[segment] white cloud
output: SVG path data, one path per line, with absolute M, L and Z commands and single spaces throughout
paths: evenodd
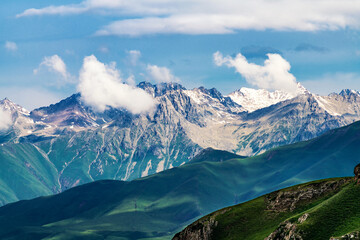
M 127 51 L 128 57 L 128 61 L 132 66 L 136 66 L 141 56 L 141 52 L 138 50 L 129 50 L 131 51 Z
M 67 71 L 66 65 L 62 59 L 57 55 L 53 55 L 53 56 L 44 57 L 43 61 L 42 61 L 37 69 L 34 69 L 34 74 L 37 74 L 42 66 L 46 66 L 49 71 L 54 72 L 60 74 L 65 80 L 69 79 L 70 75 Z
M 102 14 L 106 11 L 113 13 L 124 14 L 124 15 L 135 14 L 165 14 L 169 12 L 167 5 L 170 1 L 146 0 L 133 1 L 115 0 L 85 0 L 78 4 L 74 4 L 55 6 L 51 5 L 46 7 L 37 9 L 33 8 L 28 9 L 21 13 L 16 15 L 17 18 L 23 17 L 45 15 L 70 15 L 81 14 L 87 12 L 98 12 Z
M 131 74 L 126 80 L 126 83 L 130 85 L 131 86 L 136 86 L 135 76 Z
M 131 86 L 122 82 L 119 71 L 115 69 L 115 64 L 106 65 L 98 61 L 96 57 L 92 55 L 84 58 L 84 62 L 80 73 L 78 91 L 81 93 L 82 99 L 85 103 L 91 106 L 98 111 L 104 111 L 109 106 L 116 108 L 125 108 L 131 112 L 137 114 L 150 111 L 154 109 L 156 105 L 156 102 L 153 97 L 142 89 Z
M 156 65 L 152 65 L 148 64 L 147 67 L 147 71 L 149 75 L 150 78 L 158 83 L 165 82 L 178 82 L 180 81 L 179 78 L 175 77 L 168 68 L 164 67 L 160 67 Z
M 271 91 L 276 90 L 281 90 L 286 91 L 290 93 L 296 93 L 298 89 L 296 79 L 293 75 L 289 72 L 291 67 L 289 63 L 278 54 L 267 54 L 268 58 L 264 63 L 264 65 L 258 65 L 253 63 L 249 63 L 245 57 L 239 53 L 233 58 L 229 56 L 223 57 L 220 52 L 216 52 L 213 56 L 216 65 L 220 66 L 225 65 L 228 67 L 233 67 L 240 74 L 245 78 L 248 83 L 252 85 L 262 89 L 266 89 Z
M 10 51 L 17 51 L 18 48 L 16 43 L 15 42 L 7 41 L 6 40 L 5 47 L 6 49 Z
M 0 130 L 7 130 L 12 124 L 12 120 L 11 113 L 8 111 L 4 109 L 1 109 L 0 107 Z
M 360 25 L 360 5 L 358 0 L 346 0 L 342 1 L 334 0 L 317 0 L 313 1 L 305 0 L 278 0 L 274 1 L 264 0 L 225 0 L 221 1 L 215 0 L 142 0 L 133 1 L 113 0 L 86 0 L 78 4 L 46 7 L 41 9 L 29 9 L 18 15 L 18 17 L 38 15 L 49 15 L 80 14 L 86 12 L 97 14 L 112 14 L 120 16 L 122 20 L 111 23 L 98 31 L 97 35 L 129 35 L 134 36 L 148 34 L 169 34 L 173 33 L 190 34 L 223 34 L 236 32 L 238 30 L 247 29 L 266 30 L 264 29 L 280 30 L 303 31 L 332 30 L 343 29 L 348 27 L 358 29 Z
M 343 89 L 351 89 L 360 91 L 360 75 L 357 73 L 347 72 L 338 72 L 336 73 L 328 73 L 318 78 L 305 80 L 301 82 L 308 90 L 314 93 L 322 95 L 326 95 L 332 92 L 339 92 Z
M 40 9 L 32 8 L 26 10 L 22 13 L 16 15 L 17 18 L 22 17 L 30 16 L 43 15 L 59 15 L 78 14 L 83 13 L 89 10 L 85 6 L 77 5 L 71 5 L 65 6 L 67 5 L 63 5 L 61 6 L 50 6 L 43 8 Z

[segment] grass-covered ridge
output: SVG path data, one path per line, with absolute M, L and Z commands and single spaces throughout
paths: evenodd
M 177 234 L 174 239 L 179 240 L 186 239 L 190 234 L 184 234 L 188 231 L 194 233 L 200 229 L 207 229 L 209 225 L 211 230 L 206 232 L 208 239 L 225 240 L 237 239 L 248 240 L 263 240 L 278 228 L 278 226 L 286 221 L 295 224 L 297 233 L 305 240 L 319 240 L 330 239 L 331 237 L 342 236 L 348 233 L 360 230 L 360 185 L 355 183 L 351 178 L 340 178 L 336 179 L 327 179 L 300 185 L 285 189 L 266 195 L 257 198 L 248 202 L 219 210 L 200 219 L 189 226 L 181 234 Z M 281 201 L 286 201 L 287 196 L 291 202 L 293 196 L 290 192 L 319 192 L 323 188 L 324 184 L 334 184 L 335 181 L 341 183 L 332 190 L 320 195 L 313 194 L 307 198 L 303 196 L 294 209 L 272 209 L 268 199 L 273 199 L 274 195 L 280 196 Z M 309 216 L 301 224 L 298 219 L 305 214 Z M 288 234 L 285 230 L 282 234 Z

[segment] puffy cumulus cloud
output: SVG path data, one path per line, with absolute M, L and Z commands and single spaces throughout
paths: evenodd
M 147 67 L 147 71 L 150 78 L 158 83 L 165 82 L 179 82 L 180 80 L 180 79 L 174 76 L 168 68 L 164 67 L 160 67 L 156 65 L 152 65 L 148 64 Z
M 71 76 L 67 71 L 66 65 L 62 59 L 57 55 L 52 55 L 54 56 L 50 56 L 44 57 L 43 61 L 42 61 L 37 69 L 34 69 L 34 74 L 37 74 L 41 68 L 43 66 L 47 67 L 48 70 L 55 73 L 59 74 L 66 80 L 70 79 Z
M 6 42 L 4 46 L 8 51 L 17 51 L 18 48 L 16 43 L 15 42 L 7 41 Z
M 129 65 L 136 66 L 141 56 L 141 52 L 138 50 L 129 50 L 131 51 L 127 51 L 128 58 L 128 62 L 131 64 Z
M 12 124 L 12 117 L 10 112 L 4 109 L 1 109 L 0 107 L 0 131 L 7 130 Z
M 249 84 L 256 86 L 256 87 L 273 91 L 274 90 L 282 90 L 287 92 L 296 94 L 298 90 L 296 79 L 293 75 L 289 72 L 291 67 L 289 63 L 283 58 L 278 54 L 267 54 L 268 58 L 265 62 L 263 66 L 248 62 L 246 58 L 241 54 L 237 54 L 235 58 L 228 56 L 224 57 L 220 52 L 216 52 L 213 56 L 215 64 L 218 66 L 226 65 L 228 67 L 233 67 L 240 74 L 244 77 Z
M 107 65 L 98 61 L 96 57 L 92 55 L 84 58 L 82 69 L 80 70 L 79 83 L 77 89 L 81 93 L 82 99 L 86 104 L 101 112 L 107 109 L 108 105 L 115 108 L 124 108 L 135 114 L 138 114 L 151 111 L 155 108 L 156 102 L 153 97 L 142 89 L 123 83 L 118 70 L 116 69 L 114 64 Z
M 78 14 L 89 12 L 96 14 L 111 14 L 119 16 L 120 20 L 109 24 L 98 31 L 97 35 L 130 35 L 134 36 L 148 34 L 167 34 L 171 33 L 192 34 L 223 34 L 236 32 L 237 30 L 250 29 L 263 30 L 268 29 L 279 30 L 311 31 L 344 29 L 348 27 L 358 29 L 360 25 L 360 5 L 357 0 L 316 0 L 312 1 L 306 0 L 278 0 L 274 1 L 264 0 L 225 0 L 221 1 L 215 0 L 140 0 L 134 1 L 112 0 L 85 0 L 78 4 L 55 6 L 50 6 L 38 9 L 27 9 L 16 17 L 40 15 L 53 15 Z

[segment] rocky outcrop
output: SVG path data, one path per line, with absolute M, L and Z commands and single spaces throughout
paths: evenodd
M 212 236 L 213 231 L 215 227 L 217 227 L 218 223 L 215 219 L 217 215 L 225 213 L 225 212 L 230 210 L 231 209 L 227 209 L 217 212 L 216 212 L 210 216 L 199 220 L 186 227 L 184 230 L 178 233 L 174 236 L 172 240 L 215 240 Z
M 360 164 L 359 164 L 354 168 L 355 180 L 357 182 L 355 183 L 360 184 Z
M 213 238 L 211 237 L 213 230 L 213 228 L 217 226 L 217 222 L 213 219 L 208 220 L 210 221 L 202 222 L 196 222 L 196 223 L 189 226 L 179 233 L 174 236 L 173 240 L 210 240 Z
M 337 238 L 335 237 L 330 238 L 330 240 L 360 240 L 360 232 L 358 231 L 350 233 L 349 233 Z
M 302 234 L 301 233 L 298 229 L 296 223 L 291 223 L 290 221 L 286 221 L 282 223 L 281 223 L 277 229 L 266 238 L 263 240 L 303 240 Z M 298 220 L 299 223 L 303 223 L 309 217 L 308 213 L 303 214 Z
M 300 185 L 296 188 L 288 190 L 282 190 L 271 193 L 266 196 L 265 200 L 267 205 L 267 209 L 271 211 L 282 212 L 291 212 L 303 204 L 316 200 L 318 198 L 326 196 L 327 194 L 331 194 L 335 193 L 339 191 L 343 185 L 351 181 L 351 179 L 347 178 L 345 179 L 322 182 L 312 183 L 305 186 Z M 301 216 L 294 222 L 287 220 L 281 223 L 275 231 L 273 232 L 266 238 L 263 240 L 303 240 L 302 232 L 298 230 L 298 224 L 304 223 L 310 216 L 307 212 Z M 349 239 L 347 238 L 340 238 L 343 239 Z
M 299 233 L 297 233 L 297 229 L 295 224 L 293 224 L 288 221 L 287 221 L 283 223 L 278 227 L 278 228 L 266 238 L 263 240 L 303 240 L 303 239 Z
M 300 205 L 307 202 L 323 196 L 329 193 L 333 193 L 340 190 L 341 186 L 350 180 L 348 179 L 341 179 L 340 181 L 336 180 L 309 184 L 308 186 L 304 187 L 300 185 L 296 188 L 289 190 L 282 190 L 271 193 L 266 196 L 265 200 L 267 205 L 267 209 L 273 211 L 281 212 L 292 211 L 296 209 Z

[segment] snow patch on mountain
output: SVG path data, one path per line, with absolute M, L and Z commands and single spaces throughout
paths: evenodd
M 158 164 L 156 171 L 156 173 L 163 171 L 165 166 L 165 159 L 162 159 Z
M 228 96 L 235 102 L 243 107 L 246 111 L 251 112 L 267 107 L 286 100 L 291 99 L 297 96 L 302 94 L 309 93 L 299 82 L 297 85 L 297 89 L 296 93 L 292 93 L 284 91 L 278 90 L 271 92 L 264 89 L 253 89 L 244 87 L 229 94 Z
M 4 114 L 3 119 L 1 120 L 6 121 L 6 123 L 7 127 L 2 130 L 12 129 L 15 131 L 17 136 L 22 136 L 31 134 L 32 132 L 35 128 L 33 119 L 30 118 L 30 112 L 28 111 L 24 108 L 16 104 L 9 100 L 9 99 L 6 98 L 0 101 L 0 109 Z
M 147 165 L 144 171 L 142 172 L 141 177 L 144 177 L 149 175 L 149 171 L 152 167 L 152 164 L 151 159 L 147 164 Z

